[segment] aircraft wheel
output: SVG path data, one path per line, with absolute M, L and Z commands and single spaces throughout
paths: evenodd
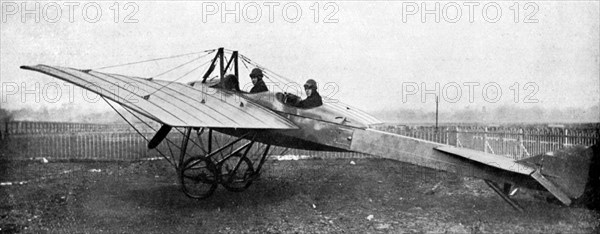
M 203 156 L 196 156 L 185 161 L 180 170 L 180 180 L 183 192 L 189 197 L 196 199 L 203 199 L 209 197 L 214 192 L 218 185 L 217 171 L 216 167 L 212 161 Z
M 229 191 L 236 192 L 241 192 L 247 189 L 251 185 L 253 181 L 254 171 L 253 164 L 249 158 L 235 155 L 226 160 L 220 164 L 219 170 L 220 172 L 222 185 Z M 233 171 L 240 158 L 242 160 L 236 172 Z

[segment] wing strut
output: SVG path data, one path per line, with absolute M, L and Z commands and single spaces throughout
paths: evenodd
M 223 62 L 224 48 L 219 48 L 214 58 L 213 59 L 209 68 L 204 75 L 202 81 L 202 83 L 206 83 L 206 80 L 214 70 L 216 66 L 216 62 L 219 58 L 221 62 L 220 67 L 220 78 L 222 79 L 224 74 L 223 69 Z
M 209 68 L 203 76 L 202 81 L 202 83 L 206 83 L 206 79 L 210 76 L 216 67 L 217 59 L 219 63 L 219 77 L 222 81 L 224 77 L 226 72 L 230 67 L 233 63 L 234 74 L 239 80 L 238 58 L 238 51 L 233 51 L 231 55 L 231 57 L 228 62 L 226 60 L 224 52 L 224 48 L 219 48 L 215 56 L 211 62 L 211 64 Z M 227 62 L 226 64 L 224 63 Z

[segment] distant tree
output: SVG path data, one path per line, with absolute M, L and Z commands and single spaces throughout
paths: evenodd
M 13 116 L 11 112 L 7 110 L 0 108 L 0 122 L 7 122 L 12 120 L 13 118 Z
M 481 122 L 482 118 L 480 113 L 476 110 L 473 110 L 467 107 L 463 109 L 461 109 L 455 110 L 451 118 L 456 122 Z
M 0 139 L 4 139 L 4 135 L 6 130 L 5 128 L 6 124 L 5 123 L 13 120 L 13 115 L 10 111 L 0 108 Z M 3 144 L 0 144 L 0 148 L 1 148 Z M 2 142 L 4 142 L 3 140 Z

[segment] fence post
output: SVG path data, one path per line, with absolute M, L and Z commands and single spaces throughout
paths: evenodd
M 444 131 L 445 131 L 445 144 L 448 145 L 449 145 L 449 138 L 448 140 L 449 136 L 449 127 L 446 127 Z
M 457 126 L 455 126 L 455 146 L 458 147 L 459 147 L 459 127 Z
M 483 140 L 483 144 L 484 152 L 487 153 L 488 153 L 488 150 L 486 146 L 487 142 L 487 127 L 488 126 L 484 127 Z
M 596 144 L 600 144 L 600 127 L 597 127 L 596 130 L 596 135 L 594 141 L 592 145 Z
M 566 128 L 564 128 L 564 140 L 563 147 L 567 147 L 569 143 L 568 142 L 568 129 Z
M 521 128 L 519 128 L 518 134 L 519 132 L 518 139 L 518 153 L 519 159 L 523 158 L 524 139 L 524 130 Z

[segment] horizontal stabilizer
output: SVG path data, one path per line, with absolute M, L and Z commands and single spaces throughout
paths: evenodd
M 526 182 L 532 180 L 529 176 L 534 170 L 528 166 L 520 164 L 511 159 L 502 156 L 487 154 L 483 152 L 453 147 L 438 143 L 382 131 L 371 129 L 364 130 L 354 130 L 350 150 L 357 152 L 365 153 L 403 162 L 409 163 L 421 166 L 450 172 L 469 177 L 475 177 L 501 183 L 516 182 Z
M 443 146 L 435 148 L 437 150 L 478 162 L 482 163 L 486 165 L 513 172 L 521 174 L 529 175 L 534 172 L 533 168 L 519 163 L 509 158 L 497 155 L 487 153 L 470 149 L 454 147 L 452 146 Z

